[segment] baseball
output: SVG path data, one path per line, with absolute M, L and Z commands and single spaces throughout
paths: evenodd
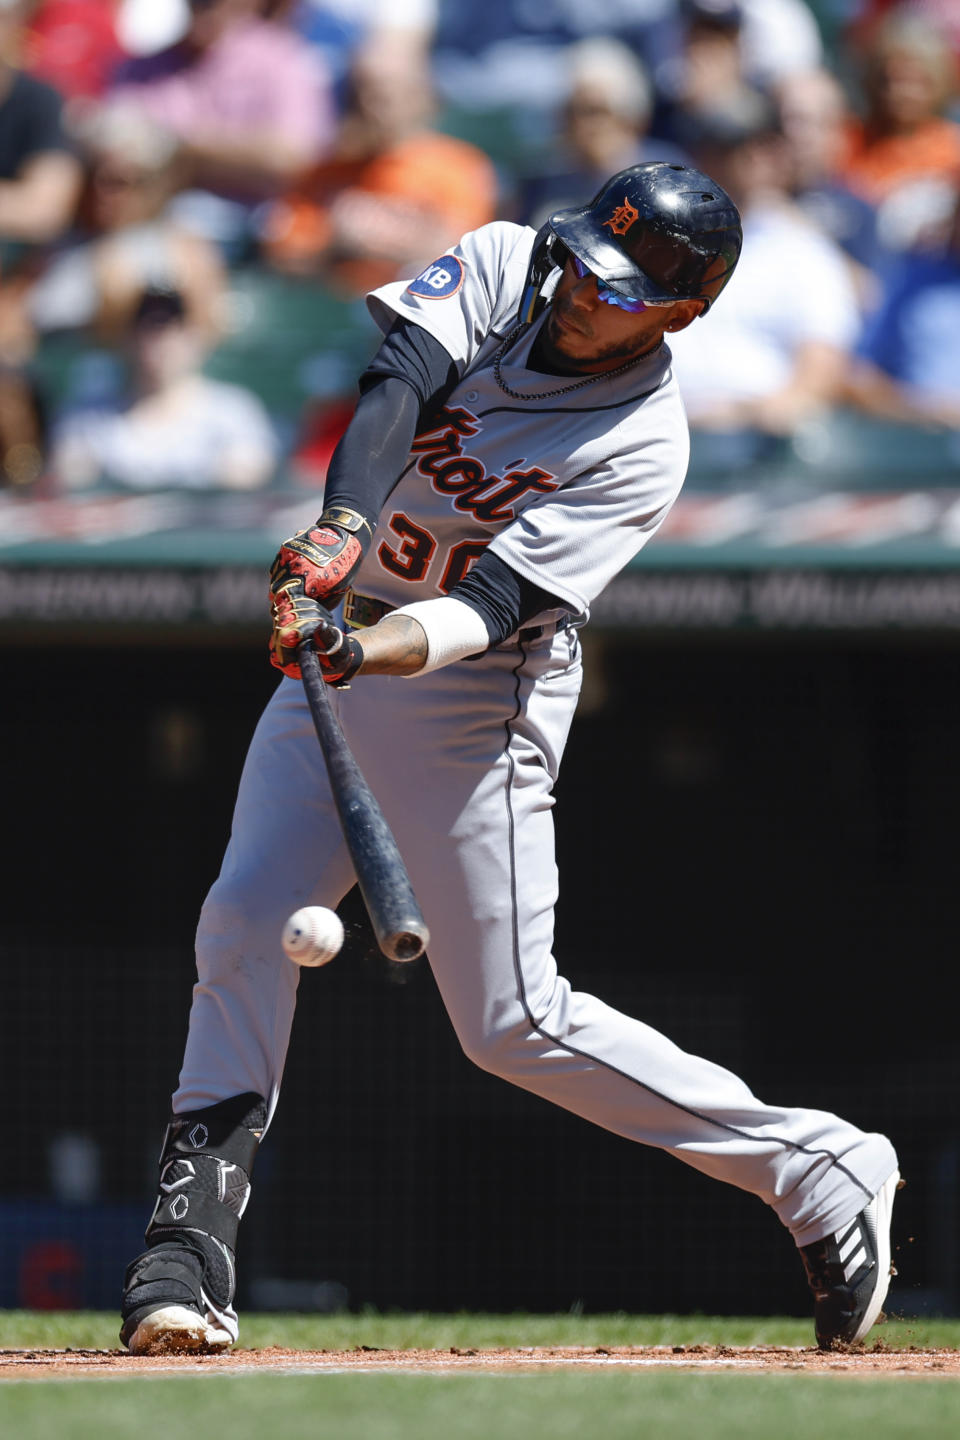
M 344 927 L 338 915 L 327 907 L 309 906 L 300 909 L 291 915 L 284 926 L 282 934 L 282 945 L 287 956 L 298 965 L 314 967 L 325 965 L 340 951 L 344 940 Z

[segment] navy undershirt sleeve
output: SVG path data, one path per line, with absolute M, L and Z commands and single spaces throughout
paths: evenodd
M 361 395 L 348 427 L 333 453 L 325 482 L 324 503 L 342 505 L 361 513 L 373 529 L 385 502 L 396 485 L 406 464 L 415 434 L 441 406 L 460 378 L 454 361 L 444 347 L 422 327 L 400 319 L 393 326 L 359 380 Z
M 421 326 L 402 317 L 395 321 L 359 381 L 361 393 L 384 377 L 396 376 L 405 380 L 415 391 L 425 416 L 438 409 L 460 378 L 456 364 L 441 342 Z
M 487 548 L 464 578 L 451 591 L 451 596 L 467 604 L 482 617 L 487 627 L 491 645 L 500 644 L 531 618 L 546 611 L 567 608 L 562 600 L 532 583 L 517 573 L 495 554 Z

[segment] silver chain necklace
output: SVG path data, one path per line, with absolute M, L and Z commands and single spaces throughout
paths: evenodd
M 493 363 L 494 377 L 499 388 L 508 396 L 521 401 L 546 399 L 569 394 L 601 379 L 611 380 L 633 367 L 650 352 L 632 358 L 614 370 L 593 373 L 578 381 L 545 391 L 524 394 L 513 389 L 503 380 L 501 369 L 503 358 L 517 337 L 526 327 L 526 323 L 522 322 L 511 331 L 496 352 Z

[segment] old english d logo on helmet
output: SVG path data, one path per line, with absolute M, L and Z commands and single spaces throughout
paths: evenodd
M 603 222 L 603 226 L 609 226 L 613 233 L 619 235 L 624 235 L 639 218 L 639 211 L 630 203 L 628 198 L 624 197 L 623 203 L 614 210 L 612 217 Z

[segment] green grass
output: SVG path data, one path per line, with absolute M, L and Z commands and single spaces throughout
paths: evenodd
M 812 1345 L 812 1325 L 808 1319 L 610 1314 L 590 1315 L 385 1313 L 372 1311 L 328 1316 L 244 1314 L 241 1318 L 241 1348 L 273 1346 L 307 1350 L 349 1349 L 362 1345 L 386 1349 L 574 1345 L 592 1346 L 722 1344 L 733 1345 Z M 111 1312 L 33 1312 L 0 1310 L 0 1348 L 116 1348 L 118 1344 L 118 1316 Z M 892 1320 L 873 1331 L 868 1344 L 880 1339 L 887 1348 L 918 1347 L 960 1348 L 960 1320 L 911 1320 Z
M 0 1386 L 0 1430 L 16 1439 L 125 1440 L 168 1440 L 177 1417 L 191 1433 L 229 1435 L 231 1440 L 307 1440 L 550 1440 L 632 1440 L 641 1435 L 675 1440 L 838 1440 L 867 1435 L 873 1440 L 955 1440 L 960 1424 L 960 1387 L 955 1382 L 875 1380 L 815 1377 L 604 1372 L 599 1374 L 570 1373 L 496 1376 L 348 1375 L 176 1378 L 64 1383 L 24 1382 Z
M 181 1416 L 192 1432 L 229 1435 L 229 1440 L 491 1440 L 729 1440 L 839 1440 L 868 1434 L 871 1440 L 954 1440 L 960 1433 L 960 1382 L 954 1378 L 765 1373 L 628 1370 L 610 1367 L 543 1373 L 358 1373 L 174 1375 L 162 1372 L 131 1377 L 115 1367 L 101 1379 L 0 1381 L 0 1436 L 26 1440 L 170 1440 L 172 1419 Z M 396 1314 L 366 1313 L 329 1316 L 249 1315 L 243 1319 L 241 1347 L 281 1346 L 294 1349 L 409 1348 L 490 1348 L 500 1346 L 703 1344 L 811 1344 L 809 1321 L 785 1318 L 728 1318 L 704 1316 Z M 0 1348 L 116 1348 L 117 1317 L 110 1313 L 71 1314 L 0 1311 Z M 903 1346 L 960 1348 L 960 1320 L 891 1321 L 874 1333 L 890 1349 Z

